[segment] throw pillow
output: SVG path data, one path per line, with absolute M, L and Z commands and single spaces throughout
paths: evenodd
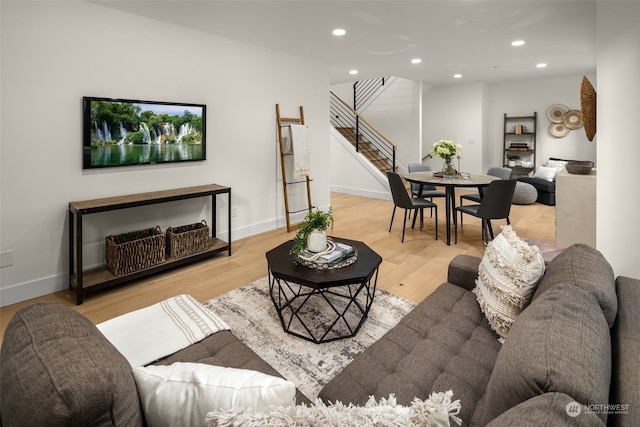
M 545 180 L 551 182 L 553 182 L 555 178 L 557 170 L 555 168 L 543 166 L 538 166 L 534 175 L 534 178 L 537 178 Z
M 612 352 L 610 331 L 603 313 L 593 295 L 570 284 L 558 284 L 533 301 L 513 326 L 509 336 L 497 356 L 490 379 L 483 394 L 482 420 L 477 424 L 485 426 L 492 420 L 514 407 L 536 396 L 549 392 L 564 393 L 580 404 L 591 405 L 609 402 L 609 394 L 612 371 Z M 601 418 L 603 427 L 607 422 L 607 410 L 596 414 Z M 573 425 L 585 426 L 581 418 L 576 418 Z M 507 423 L 498 425 L 511 425 Z
M 530 246 L 524 241 L 520 239 L 510 225 L 502 226 L 502 232 L 487 245 L 483 258 L 479 266 L 478 276 L 474 290 L 477 300 L 491 327 L 500 337 L 500 342 L 504 341 L 511 326 L 517 317 L 530 302 L 534 291 L 545 271 L 545 264 L 539 249 L 535 246 Z
M 556 176 L 560 173 L 566 170 L 566 164 L 569 162 L 564 160 L 559 160 L 549 159 L 544 166 L 546 167 L 555 168 L 556 170 L 555 176 Z
M 227 411 L 213 411 L 207 414 L 206 423 L 207 427 L 237 426 L 249 427 L 268 426 L 286 427 L 293 426 L 322 426 L 326 425 L 346 427 L 396 426 L 445 427 L 450 425 L 450 419 L 460 426 L 461 421 L 457 416 L 461 410 L 460 400 L 450 401 L 454 393 L 450 390 L 443 393 L 432 393 L 426 401 L 415 398 L 409 408 L 397 404 L 394 395 L 390 395 L 388 399 L 383 398 L 378 403 L 372 395 L 364 407 L 343 404 L 339 402 L 327 405 L 319 398 L 310 406 L 302 405 L 287 407 L 271 407 L 268 411 L 262 412 L 253 411 L 247 408 L 237 408 Z
M 201 426 L 207 413 L 213 409 L 224 410 L 236 407 L 244 407 L 263 410 L 272 405 L 293 405 L 296 389 L 294 384 L 286 380 L 254 371 L 196 363 L 177 362 L 171 365 L 152 365 L 134 368 L 133 372 L 147 424 L 155 427 L 168 426 Z

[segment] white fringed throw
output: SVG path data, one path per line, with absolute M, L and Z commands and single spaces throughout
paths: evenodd
M 450 401 L 454 393 L 450 390 L 446 392 L 432 393 L 426 401 L 415 398 L 409 407 L 398 405 L 393 394 L 387 399 L 383 398 L 378 402 L 372 395 L 365 406 L 345 405 L 340 402 L 327 405 L 319 398 L 310 406 L 305 405 L 289 406 L 272 406 L 267 412 L 256 412 L 249 408 L 238 407 L 225 411 L 216 411 L 208 413 L 205 420 L 208 427 L 257 427 L 261 426 L 284 427 L 294 426 L 301 427 L 329 426 L 356 427 L 445 427 L 450 425 L 450 419 L 460 426 L 461 421 L 458 415 L 461 409 L 460 400 Z
M 199 302 L 189 295 L 183 294 L 168 299 L 154 305 L 125 314 L 97 325 L 98 328 L 106 337 L 125 357 L 133 367 L 146 365 L 161 358 L 169 355 L 203 339 L 216 332 L 230 329 L 226 323 Z

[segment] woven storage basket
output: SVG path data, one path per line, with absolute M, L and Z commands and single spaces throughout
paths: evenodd
M 167 256 L 177 258 L 186 256 L 204 251 L 207 247 L 209 239 L 209 228 L 205 220 L 200 221 L 202 222 L 176 227 L 170 227 L 166 230 Z
M 124 275 L 147 268 L 165 261 L 165 237 L 158 225 L 157 227 L 116 235 L 106 237 L 106 255 L 107 269 L 116 276 Z

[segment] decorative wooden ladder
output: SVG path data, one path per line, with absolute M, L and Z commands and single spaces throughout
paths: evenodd
M 286 161 L 286 157 L 293 155 L 285 152 L 282 128 L 297 124 L 304 125 L 304 115 L 303 106 L 299 106 L 300 116 L 296 118 L 286 117 L 281 117 L 280 112 L 279 104 L 275 104 L 280 157 L 284 198 L 287 232 L 298 229 L 299 223 L 291 224 L 291 214 L 307 211 L 311 214 L 312 210 L 310 183 L 309 175 L 306 175 L 304 180 L 289 180 L 287 172 Z M 306 184 L 307 208 L 304 209 L 291 211 L 289 205 L 289 200 L 288 185 L 294 185 L 297 184 Z

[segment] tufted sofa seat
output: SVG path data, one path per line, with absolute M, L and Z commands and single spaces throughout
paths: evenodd
M 432 391 L 452 389 L 463 404 L 460 416 L 463 420 L 473 419 L 474 409 L 482 397 L 501 346 L 480 310 L 474 294 L 454 284 L 446 283 L 436 289 L 432 295 L 404 318 L 400 324 L 379 340 L 360 356 L 360 363 L 347 366 L 336 379 L 325 386 L 320 395 L 323 400 L 365 403 L 371 395 L 386 396 L 393 392 L 400 402 L 410 403 L 414 397 L 427 398 Z M 368 369 L 361 369 L 363 363 Z

